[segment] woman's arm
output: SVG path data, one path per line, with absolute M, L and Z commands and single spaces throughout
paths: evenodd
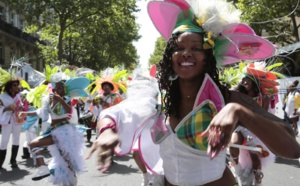
M 14 103 L 9 105 L 3 109 L 3 112 L 10 111 L 14 111 L 16 108 L 17 107 L 16 104 L 14 104 Z
M 289 125 L 285 123 L 281 119 L 270 113 L 266 111 L 261 107 L 251 98 L 241 93 L 236 92 L 232 92 L 229 100 L 227 100 L 228 104 L 226 104 L 216 116 L 212 120 L 207 130 L 203 132 L 201 136 L 208 136 L 209 142 L 208 152 L 213 159 L 217 155 L 220 150 L 226 147 L 230 141 L 232 133 L 236 127 L 237 123 L 239 123 L 256 135 L 271 151 L 277 155 L 287 158 L 291 158 L 295 159 L 300 157 L 300 145 L 296 140 L 293 131 Z
M 22 111 L 19 113 L 19 117 L 24 118 L 22 117 L 31 116 L 37 116 L 37 115 L 36 111 L 28 111 L 26 112 Z
M 115 131 L 113 125 L 115 125 L 114 121 L 110 118 L 109 117 L 105 117 L 105 118 L 99 120 L 97 124 L 97 130 L 99 130 L 99 135 L 96 140 L 93 144 L 91 149 L 86 159 L 89 159 L 95 151 L 97 151 L 98 161 L 98 170 L 102 172 L 104 172 L 110 167 L 113 149 L 116 147 L 119 142 L 118 134 Z
M 50 99 L 52 99 L 54 101 L 60 102 L 61 104 L 64 108 L 66 112 L 66 113 L 70 113 L 72 112 L 72 108 L 70 102 L 68 103 L 61 97 L 55 94 L 51 94 L 50 97 L 51 95 Z
M 252 132 L 261 140 L 265 143 L 271 151 L 280 156 L 288 158 L 300 158 L 300 144 L 296 141 L 293 130 L 290 126 L 283 122 L 283 120 L 268 112 L 261 107 L 253 100 L 247 96 L 236 92 L 232 92 L 231 99 L 230 101 L 233 103 L 238 103 L 233 107 L 237 107 L 238 120 L 243 126 Z

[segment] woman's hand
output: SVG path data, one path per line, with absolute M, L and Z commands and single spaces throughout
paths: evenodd
M 11 111 L 15 111 L 17 107 L 18 106 L 14 103 L 11 104 L 7 107 L 6 108 L 7 112 L 8 110 Z
M 117 133 L 115 133 L 111 128 L 104 130 L 98 137 L 96 141 L 94 142 L 90 151 L 86 159 L 89 159 L 96 150 L 98 161 L 98 165 L 97 169 L 101 172 L 103 173 L 103 172 L 107 171 L 110 166 L 112 162 L 112 159 L 113 151 L 115 148 L 119 143 L 119 139 Z
M 55 102 L 63 101 L 63 100 L 59 95 L 55 94 L 49 94 L 50 101 L 51 99 L 54 103 Z
M 17 105 L 17 110 L 19 111 L 23 111 L 24 109 L 23 105 L 19 105 L 18 107 Z
M 19 112 L 19 113 L 18 117 L 20 118 L 24 118 L 28 115 L 27 114 L 26 112 Z
M 234 103 L 230 103 L 221 109 L 221 110 L 212 120 L 210 124 L 207 129 L 203 132 L 201 133 L 201 137 L 207 136 L 208 138 L 208 148 L 207 152 L 210 156 L 212 160 L 221 150 L 223 150 L 229 144 L 231 137 L 232 133 L 236 127 L 236 125 L 239 119 L 238 111 L 239 109 L 239 104 Z

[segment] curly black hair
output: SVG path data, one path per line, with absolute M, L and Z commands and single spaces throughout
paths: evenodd
M 165 113 L 167 117 L 171 115 L 175 116 L 176 118 L 180 118 L 179 107 L 180 107 L 179 102 L 181 95 L 180 95 L 178 79 L 173 81 L 169 80 L 170 75 L 175 73 L 172 67 L 172 55 L 177 47 L 177 40 L 180 34 L 173 34 L 171 38 L 168 40 L 167 45 L 163 54 L 163 58 L 160 61 L 158 66 L 159 70 L 158 74 L 157 74 L 160 91 L 165 91 L 166 93 L 163 98 Z M 207 62 L 205 66 L 205 73 L 209 74 L 210 76 L 219 88 L 226 102 L 226 100 L 230 94 L 228 88 L 222 86 L 219 80 L 219 72 L 216 66 L 216 60 L 213 54 L 212 48 L 204 50 L 206 57 L 205 61 Z M 203 34 L 200 34 L 202 37 L 203 38 Z
M 11 96 L 12 96 L 12 94 L 11 90 L 14 83 L 18 83 L 20 86 L 20 81 L 18 80 L 11 80 L 7 82 L 4 86 L 4 91 Z

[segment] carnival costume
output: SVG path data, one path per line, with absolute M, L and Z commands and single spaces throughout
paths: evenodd
M 105 109 L 117 104 L 121 102 L 122 100 L 122 98 L 118 92 L 119 87 L 125 94 L 126 92 L 126 88 L 122 82 L 122 78 L 124 78 L 128 76 L 126 70 L 123 70 L 118 72 L 114 74 L 111 74 L 114 72 L 109 72 L 113 70 L 109 68 L 105 70 L 103 75 L 95 81 L 96 86 L 95 89 L 95 90 L 99 90 L 100 95 L 101 93 L 102 101 L 108 103 L 108 105 L 103 105 L 103 109 Z M 111 86 L 111 93 L 107 95 L 104 95 L 103 86 L 105 84 L 109 84 L 107 85 Z
M 16 104 L 18 108 L 19 107 L 21 103 L 21 99 L 20 94 L 18 94 L 13 98 L 5 92 L 4 93 L 0 95 L 0 124 L 2 127 L 2 131 L 1 146 L 0 151 L 1 155 L 0 160 L 0 166 L 1 168 L 5 158 L 7 146 L 9 142 L 11 132 L 13 136 L 12 140 L 12 154 L 10 162 L 11 164 L 16 163 L 16 159 L 19 147 L 20 134 L 21 132 L 23 121 L 20 123 L 18 122 L 17 111 L 16 112 L 12 111 L 4 111 L 5 108 L 12 104 Z
M 45 137 L 51 135 L 53 139 L 54 144 L 48 147 L 48 149 L 52 156 L 51 162 L 49 163 L 48 167 L 50 171 L 50 176 L 49 180 L 54 184 L 69 185 L 76 185 L 77 179 L 77 174 L 83 171 L 84 165 L 84 160 L 82 156 L 84 147 L 84 130 L 76 125 L 77 124 L 73 117 L 73 113 L 69 114 L 67 113 L 61 103 L 57 103 L 50 109 L 51 101 L 48 96 L 47 103 L 43 104 L 43 107 L 37 111 L 38 116 L 42 118 L 46 118 L 50 115 L 52 119 L 61 119 L 66 118 L 67 120 L 61 122 L 51 126 L 46 133 L 41 136 Z M 66 96 L 64 98 L 66 103 L 70 102 L 71 98 L 78 97 L 86 97 L 87 93 L 83 90 L 88 86 L 89 82 L 88 78 L 72 78 L 68 80 L 64 83 L 65 92 Z M 61 82 L 61 80 L 53 80 L 57 77 L 59 79 L 60 75 L 54 76 L 52 82 L 55 88 L 55 82 Z M 42 150 L 39 148 L 32 149 L 32 153 Z M 40 158 L 39 156 L 34 158 Z
M 2 132 L 0 152 L 0 170 L 1 168 L 6 156 L 6 152 L 7 146 L 9 142 L 10 134 L 12 134 L 12 146 L 11 157 L 10 162 L 13 168 L 16 168 L 17 166 L 16 158 L 18 153 L 19 147 L 19 142 L 22 125 L 25 121 L 21 118 L 18 118 L 19 111 L 23 110 L 23 105 L 20 93 L 17 93 L 13 98 L 6 92 L 10 90 L 5 90 L 0 96 L 0 124 L 2 128 Z M 19 82 L 17 83 L 25 88 L 30 88 L 26 81 L 16 77 L 14 77 L 8 72 L 0 68 L 0 83 L 1 91 L 3 91 L 4 86 L 8 83 Z M 13 111 L 10 110 L 4 111 L 6 108 L 12 106 L 10 105 L 15 105 L 15 110 Z
M 99 131 L 100 133 L 107 128 L 113 128 L 117 133 L 121 142 L 120 145 L 120 150 L 114 153 L 122 155 L 130 152 L 135 142 L 139 139 L 140 156 L 147 168 L 154 173 L 164 174 L 168 182 L 175 185 L 188 186 L 205 184 L 220 179 L 222 176 L 226 167 L 226 154 L 224 149 L 215 158 L 211 159 L 207 153 L 208 141 L 207 137 L 200 137 L 201 132 L 205 131 L 209 125 L 211 120 L 225 104 L 224 99 L 219 89 L 207 73 L 198 92 L 192 111 L 185 117 L 181 121 L 173 132 L 169 125 L 167 120 L 161 110 L 161 102 L 156 100 L 159 95 L 158 84 L 155 78 L 147 76 L 143 73 L 136 71 L 133 76 L 132 81 L 128 83 L 127 98 L 119 104 L 102 111 L 100 115 L 101 119 L 107 117 L 112 118 L 114 122 L 102 127 Z M 272 44 L 256 35 L 248 25 L 235 23 L 238 19 L 232 14 L 239 14 L 231 7 L 230 12 L 226 12 L 226 8 L 230 5 L 223 1 L 204 1 L 165 0 L 163 1 L 150 1 L 148 4 L 148 12 L 153 23 L 164 38 L 168 39 L 171 35 L 185 32 L 204 33 L 204 49 L 213 49 L 219 65 L 237 62 L 241 59 L 254 59 L 270 57 L 275 50 Z M 226 16 L 231 21 L 221 20 L 222 16 Z M 244 48 L 246 43 L 250 53 L 245 52 Z M 203 7 L 205 8 L 205 12 L 199 11 Z M 260 46 L 265 50 L 261 53 Z M 218 10 L 226 14 L 219 14 Z M 215 24 L 208 24 L 208 21 Z M 211 7 L 206 7 L 206 5 L 211 5 Z M 193 9 L 190 5 L 194 5 Z

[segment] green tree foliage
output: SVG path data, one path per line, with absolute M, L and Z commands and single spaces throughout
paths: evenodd
M 81 66 L 87 66 L 91 68 L 98 69 L 104 68 L 108 66 L 121 65 L 130 66 L 137 63 L 137 52 L 132 42 L 139 39 L 138 30 L 138 26 L 135 22 L 135 16 L 132 14 L 139 11 L 136 6 L 136 0 L 128 0 L 124 1 L 114 0 L 87 0 L 83 1 L 79 0 L 21 0 L 17 1 L 13 0 L 4 0 L 4 2 L 9 4 L 13 9 L 22 14 L 26 13 L 25 18 L 28 24 L 27 31 L 30 33 L 38 33 L 41 40 L 46 41 L 47 45 L 39 45 L 44 58 L 47 63 L 54 63 L 58 60 L 60 64 L 65 63 Z
M 157 65 L 162 58 L 162 56 L 166 46 L 166 42 L 164 38 L 163 37 L 159 37 L 159 39 L 158 37 L 155 43 L 155 48 L 153 54 L 150 55 L 149 64 L 151 65 L 155 64 Z
M 270 0 L 238 0 L 237 6 L 242 12 L 242 21 L 248 22 L 258 35 L 268 36 L 268 39 L 274 43 L 279 46 L 281 45 L 283 46 L 297 42 L 299 42 L 299 28 L 300 24 L 296 22 L 296 17 L 300 17 L 300 8 L 297 6 L 298 0 L 276 0 L 278 1 Z

